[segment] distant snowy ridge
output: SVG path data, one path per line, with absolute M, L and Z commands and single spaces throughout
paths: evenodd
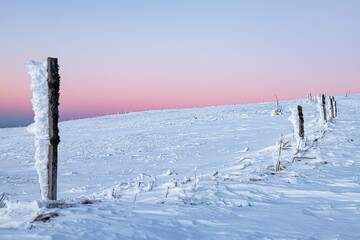
M 48 188 L 47 181 L 47 166 L 49 139 L 48 104 L 48 87 L 47 80 L 48 76 L 47 71 L 47 61 L 42 62 L 30 61 L 26 65 L 28 72 L 32 79 L 30 88 L 32 92 L 32 107 L 35 115 L 34 118 L 34 123 L 27 128 L 28 132 L 35 135 L 35 149 L 36 147 L 35 156 L 35 166 L 38 174 L 40 186 L 41 196 L 44 201 L 47 197 Z

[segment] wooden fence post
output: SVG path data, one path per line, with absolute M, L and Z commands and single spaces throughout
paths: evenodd
M 299 137 L 302 139 L 304 139 L 304 120 L 303 115 L 302 106 L 298 105 L 297 107 L 298 111 L 299 121 Z
M 49 200 L 57 200 L 57 173 L 58 153 L 57 148 L 60 141 L 58 125 L 59 113 L 58 109 L 59 103 L 59 97 L 60 77 L 58 71 L 58 59 L 49 57 L 47 60 L 48 84 L 49 110 L 49 135 L 50 143 L 49 147 L 48 166 L 48 196 L 47 196 Z
M 332 96 L 333 110 L 333 115 L 336 119 L 337 115 L 337 104 L 334 96 Z
M 334 108 L 334 100 L 332 96 L 329 97 L 330 102 L 330 106 L 331 116 L 333 119 L 335 117 Z
M 310 92 L 307 96 L 308 100 L 312 100 L 312 96 Z
M 327 122 L 326 109 L 326 102 L 325 95 L 323 94 L 321 95 L 322 99 L 322 105 L 323 113 L 324 121 Z

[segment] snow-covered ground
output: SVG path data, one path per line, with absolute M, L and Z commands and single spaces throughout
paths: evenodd
M 331 120 L 326 126 L 321 122 L 317 104 L 307 100 L 281 102 L 284 114 L 273 116 L 274 103 L 214 107 L 195 109 L 155 111 L 118 115 L 64 122 L 60 123 L 59 167 L 58 178 L 58 198 L 65 202 L 53 208 L 41 200 L 40 189 L 34 164 L 34 138 L 24 128 L 0 129 L 0 192 L 5 200 L 0 202 L 0 239 L 360 239 L 360 95 L 337 96 L 338 118 Z M 306 140 L 298 145 L 293 124 L 293 112 L 298 104 L 303 105 Z M 33 221 L 39 214 L 56 213 L 48 222 Z M 281 172 L 274 172 L 274 165 L 280 158 Z M 280 144 L 282 150 L 279 156 Z

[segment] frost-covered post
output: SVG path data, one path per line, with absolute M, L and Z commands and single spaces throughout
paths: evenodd
M 57 147 L 60 142 L 58 125 L 59 113 L 58 109 L 59 103 L 59 97 L 60 77 L 58 71 L 58 59 L 49 57 L 47 60 L 48 84 L 48 93 L 49 103 L 48 107 L 49 125 L 49 137 L 50 141 L 49 148 L 48 171 L 48 199 L 53 200 L 57 200 L 57 172 L 58 154 Z
M 337 116 L 337 104 L 335 99 L 333 95 L 332 97 L 330 97 L 331 106 L 332 116 L 334 118 L 338 117 Z
M 322 100 L 322 104 L 321 104 L 323 113 L 323 117 L 326 124 L 327 121 L 326 110 L 326 99 L 324 94 L 321 95 Z
M 302 139 L 304 139 L 304 120 L 303 115 L 302 106 L 298 105 L 297 107 L 299 119 L 299 137 Z
M 57 180 L 57 146 L 60 141 L 58 133 L 58 122 L 59 114 L 58 110 L 59 100 L 59 79 L 57 59 L 53 58 L 48 58 L 45 62 L 28 61 L 27 66 L 28 72 L 31 76 L 32 106 L 34 113 L 34 123 L 28 127 L 28 131 L 35 135 L 35 167 L 38 174 L 38 179 L 40 186 L 40 192 L 43 200 L 56 200 Z

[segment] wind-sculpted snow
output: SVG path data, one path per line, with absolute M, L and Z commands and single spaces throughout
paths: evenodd
M 0 239 L 31 238 L 40 239 L 49 237 L 53 239 L 278 239 L 360 239 L 358 224 L 360 217 L 360 151 L 358 144 L 360 137 L 360 96 L 354 95 L 347 97 L 337 97 L 339 117 L 331 120 L 325 125 L 320 118 L 317 103 L 307 100 L 280 102 L 283 110 L 281 115 L 272 115 L 276 103 L 214 107 L 195 109 L 155 111 L 109 116 L 64 122 L 60 124 L 62 143 L 59 147 L 58 196 L 62 201 L 54 208 L 46 208 L 46 202 L 36 200 L 40 199 L 32 155 L 33 150 L 32 136 L 27 134 L 24 128 L 10 129 L 0 129 L 0 192 L 6 194 L 4 205 L 0 210 Z M 300 145 L 297 137 L 296 108 L 297 104 L 303 106 L 305 125 L 305 138 Z M 32 221 L 40 214 L 53 212 L 59 215 L 46 222 Z M 274 163 L 280 160 L 280 171 L 275 172 Z
M 29 61 L 27 64 L 28 72 L 31 77 L 31 83 L 30 87 L 32 92 L 32 106 L 34 113 L 34 123 L 28 127 L 28 132 L 34 134 L 35 138 L 35 166 L 38 174 L 38 178 L 40 186 L 41 195 L 44 200 L 47 198 L 48 187 L 47 166 L 49 150 L 49 131 L 48 108 L 49 110 L 48 101 L 47 65 L 47 61 L 42 62 Z

